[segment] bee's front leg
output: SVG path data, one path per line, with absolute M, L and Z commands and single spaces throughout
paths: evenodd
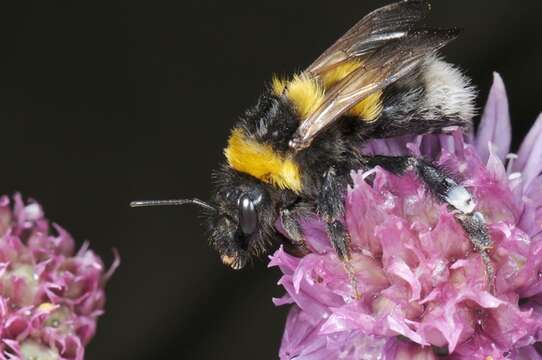
M 306 216 L 304 207 L 297 206 L 291 209 L 282 209 L 280 212 L 280 219 L 284 230 L 288 236 L 288 241 L 285 245 L 287 252 L 295 256 L 304 256 L 310 252 L 306 244 L 302 228 L 299 222 L 300 219 Z

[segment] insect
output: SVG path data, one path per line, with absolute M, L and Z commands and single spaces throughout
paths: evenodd
M 224 264 L 240 270 L 254 257 L 262 256 L 281 243 L 292 254 L 302 256 L 308 252 L 299 220 L 313 213 L 325 221 L 329 238 L 338 256 L 347 268 L 351 257 L 350 237 L 344 223 L 344 199 L 352 170 L 369 169 L 380 166 L 398 175 L 412 170 L 438 200 L 449 205 L 476 250 L 481 253 L 489 280 L 493 277 L 493 269 L 488 253 L 492 243 L 487 231 L 483 215 L 475 210 L 475 200 L 468 190 L 442 169 L 426 160 L 408 156 L 366 156 L 359 151 L 366 139 L 438 132 L 449 126 L 470 127 L 474 112 L 475 92 L 469 81 L 458 69 L 442 60 L 436 52 L 458 36 L 458 29 L 425 28 L 417 24 L 431 11 L 429 2 L 422 0 L 405 0 L 377 9 L 364 17 L 303 71 L 285 79 L 275 78 L 253 107 L 246 111 L 233 128 L 224 152 L 226 160 L 214 174 L 216 184 L 210 203 L 195 199 L 132 202 L 132 206 L 196 204 L 202 207 L 207 217 L 211 245 L 218 251 Z M 276 225 L 279 220 L 287 237 L 277 231 Z

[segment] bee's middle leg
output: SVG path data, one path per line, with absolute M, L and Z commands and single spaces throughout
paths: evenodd
M 344 202 L 347 185 L 346 179 L 338 173 L 335 167 L 331 167 L 324 173 L 322 187 L 317 202 L 317 211 L 327 224 L 327 232 L 333 246 L 339 258 L 344 261 L 349 261 L 351 256 L 350 245 L 350 236 L 343 222 L 344 218 L 345 208 Z
M 357 286 L 357 281 L 354 270 L 351 264 L 351 239 L 347 229 L 344 223 L 345 205 L 345 196 L 349 180 L 349 171 L 338 171 L 332 165 L 323 175 L 323 180 L 322 187 L 317 202 L 317 211 L 326 223 L 327 234 L 337 255 L 342 262 L 346 271 L 350 278 L 351 283 L 354 290 L 354 297 L 358 300 L 360 297 Z

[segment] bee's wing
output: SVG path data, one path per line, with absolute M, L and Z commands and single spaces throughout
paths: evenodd
M 404 37 L 410 29 L 428 13 L 430 6 L 429 2 L 425 0 L 404 0 L 378 9 L 365 16 L 340 38 L 317 59 L 306 70 L 314 75 L 318 75 L 332 68 L 353 57 L 366 56 L 382 45 L 391 40 L 398 39 Z
M 441 48 L 458 35 L 458 29 L 448 30 L 420 30 L 411 32 L 404 38 L 390 42 L 380 48 L 362 62 L 361 66 L 342 80 L 329 91 L 320 107 L 307 117 L 300 125 L 290 142 L 290 147 L 297 151 L 309 146 L 314 138 L 321 132 L 357 103 L 374 92 L 384 88 L 410 72 L 422 61 L 425 56 Z

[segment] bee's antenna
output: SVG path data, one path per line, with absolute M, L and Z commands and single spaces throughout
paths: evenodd
M 201 200 L 195 198 L 193 199 L 187 199 L 165 200 L 161 200 L 139 201 L 134 201 L 130 203 L 130 207 L 138 207 L 159 206 L 173 206 L 189 204 L 194 204 L 209 210 L 216 212 L 216 208 L 205 202 Z

